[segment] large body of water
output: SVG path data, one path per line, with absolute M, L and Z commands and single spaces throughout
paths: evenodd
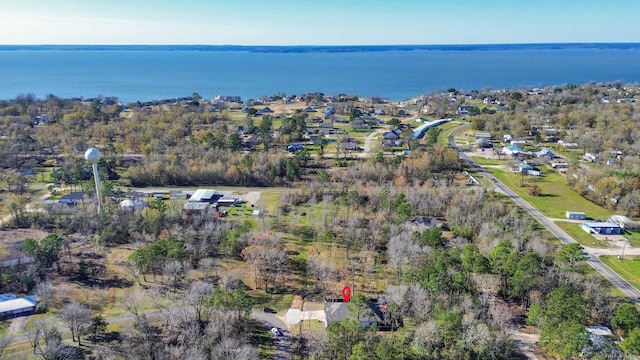
M 124 102 L 153 100 L 189 96 L 195 92 L 206 98 L 222 95 L 238 95 L 245 99 L 280 93 L 290 95 L 311 92 L 356 94 L 363 97 L 378 96 L 394 100 L 402 100 L 450 87 L 466 90 L 536 87 L 565 84 L 583 84 L 593 82 L 612 82 L 633 83 L 640 82 L 640 44 L 539 44 L 533 45 L 406 46 L 370 47 L 282 47 L 152 46 L 0 46 L 0 99 L 10 99 L 22 94 L 32 93 L 41 98 L 51 94 L 61 97 L 78 97 L 115 96 Z

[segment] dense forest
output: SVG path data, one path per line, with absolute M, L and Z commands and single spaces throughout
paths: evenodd
M 40 311 L 51 316 L 39 318 L 25 329 L 31 347 L 22 358 L 169 359 L 250 359 L 269 356 L 270 339 L 251 315 L 254 309 L 292 294 L 313 303 L 340 296 L 341 284 L 349 283 L 356 292 L 349 306 L 351 316 L 322 329 L 292 329 L 292 358 L 330 359 L 518 359 L 521 351 L 512 336 L 524 327 L 539 332 L 540 355 L 559 358 L 624 359 L 640 353 L 640 315 L 629 301 L 614 294 L 610 285 L 585 264 L 586 255 L 578 243 L 564 246 L 500 194 L 468 183 L 457 151 L 425 139 L 406 154 L 377 154 L 364 159 L 339 152 L 330 158 L 323 150 L 287 153 L 286 144 L 303 140 L 310 116 L 299 109 L 282 118 L 234 108 L 232 104 L 212 104 L 196 95 L 185 103 L 121 104 L 115 98 L 84 100 L 23 96 L 0 102 L 0 155 L 2 208 L 12 219 L 2 225 L 6 229 L 27 228 L 43 230 L 50 235 L 23 241 L 22 251 L 36 260 L 29 265 L 1 268 L 0 293 L 38 294 Z M 410 106 L 435 118 L 451 117 L 461 105 L 470 106 L 466 120 L 477 130 L 545 142 L 543 129 L 555 129 L 554 136 L 580 144 L 585 152 L 602 154 L 602 162 L 615 150 L 617 163 L 603 169 L 573 162 L 566 177 L 575 190 L 594 202 L 636 216 L 640 210 L 640 161 L 637 105 L 627 100 L 637 96 L 639 88 L 612 84 L 568 85 L 529 91 L 513 90 L 465 92 L 453 89 L 420 97 Z M 223 219 L 211 213 L 186 217 L 175 202 L 157 199 L 141 210 L 122 209 L 116 201 L 138 186 L 285 186 L 258 218 L 239 212 Z M 106 206 L 99 214 L 91 204 L 67 215 L 26 211 L 26 205 L 40 194 L 29 185 L 46 179 L 55 185 L 47 189 L 58 193 L 77 186 L 91 193 L 91 175 L 81 154 L 93 145 L 105 154 L 100 163 Z M 370 310 L 367 299 L 385 298 L 388 319 L 402 319 L 403 326 L 389 332 L 359 325 Z M 107 329 L 104 313 L 113 308 L 108 292 L 117 290 L 125 294 L 118 300 L 132 321 Z M 586 325 L 608 326 L 626 339 L 591 342 Z M 343 100 L 338 112 L 351 122 L 354 109 L 367 109 L 370 105 L 358 97 Z M 9 346 L 8 335 L 0 343 L 0 354 L 18 355 Z M 322 95 L 300 98 L 308 104 L 322 104 Z M 245 135 L 258 139 L 252 148 L 242 145 Z M 55 323 L 70 329 L 71 341 L 61 334 Z

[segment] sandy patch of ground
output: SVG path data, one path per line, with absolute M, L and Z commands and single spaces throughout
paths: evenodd
M 8 259 L 23 257 L 26 256 L 20 252 L 20 246 L 25 239 L 31 238 L 39 240 L 47 236 L 49 233 L 45 231 L 37 229 L 12 229 L 10 230 L 6 230 L 0 231 L 0 244 L 4 245 L 3 247 L 8 253 Z
M 25 329 L 28 317 L 26 316 L 20 316 L 22 317 L 18 317 L 11 320 L 11 323 L 8 329 L 8 333 L 6 333 L 10 336 L 14 336 L 17 335 Z
M 254 205 L 259 201 L 261 193 L 257 191 L 250 191 L 245 195 L 242 197 L 247 201 L 247 205 L 249 206 Z
M 539 334 L 532 333 L 526 328 L 525 328 L 510 332 L 511 339 L 514 341 L 516 347 L 522 355 L 526 356 L 527 359 L 539 359 L 535 352 L 537 346 L 536 344 L 539 340 Z

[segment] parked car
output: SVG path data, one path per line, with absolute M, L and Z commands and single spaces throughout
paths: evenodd
M 268 307 L 264 307 L 263 310 L 263 312 L 272 314 L 276 314 L 277 312 L 273 309 Z
M 272 333 L 277 336 L 281 336 L 283 335 L 281 331 L 276 327 L 272 327 L 271 330 Z

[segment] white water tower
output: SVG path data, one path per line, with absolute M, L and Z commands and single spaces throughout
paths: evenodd
M 102 200 L 100 188 L 99 176 L 97 164 L 102 157 L 102 155 L 98 149 L 94 148 L 89 148 L 85 153 L 85 158 L 92 166 L 95 183 L 98 207 L 98 213 L 100 213 L 102 209 Z

